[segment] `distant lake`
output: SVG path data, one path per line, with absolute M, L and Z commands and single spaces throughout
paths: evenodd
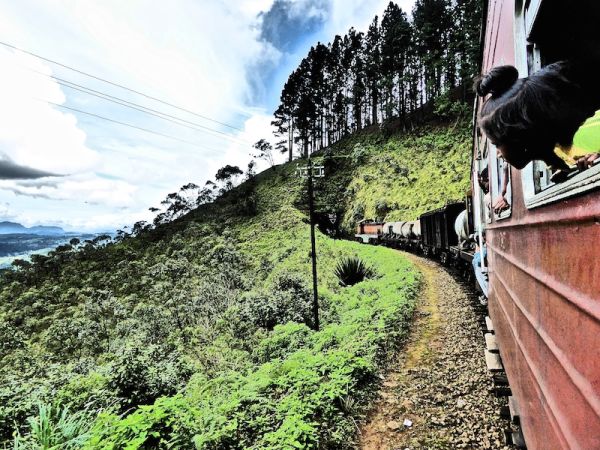
M 54 236 L 43 236 L 32 234 L 0 234 L 0 269 L 8 268 L 15 259 L 27 259 L 34 254 L 46 254 L 53 250 L 58 246 L 68 244 L 71 239 L 76 238 L 83 242 L 85 240 L 92 239 L 97 235 L 93 234 L 69 234 Z

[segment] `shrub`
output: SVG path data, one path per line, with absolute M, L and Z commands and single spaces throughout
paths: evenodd
M 70 379 L 67 384 L 59 389 L 56 395 L 56 400 L 61 404 L 67 406 L 71 409 L 76 411 L 88 408 L 100 409 L 109 407 L 116 402 L 116 398 L 115 394 L 108 386 L 110 380 L 106 374 L 96 371 L 91 371 L 86 374 L 74 374 Z
M 434 103 L 435 105 L 434 113 L 439 117 L 445 119 L 452 119 L 467 116 L 471 111 L 471 106 L 464 101 L 454 100 L 450 97 L 449 93 L 445 93 L 437 98 Z
M 260 362 L 266 362 L 276 358 L 282 359 L 307 345 L 312 332 L 306 325 L 295 323 L 288 323 L 284 325 L 277 325 L 268 337 L 261 340 L 258 346 L 253 353 L 254 358 Z
M 88 450 L 107 449 L 125 449 L 134 450 L 142 448 L 146 449 L 167 448 L 191 448 L 193 420 L 193 414 L 200 414 L 180 395 L 159 398 L 152 406 L 142 406 L 130 414 L 123 417 L 104 412 L 99 415 L 92 430 L 92 436 L 81 448 Z
M 153 403 L 160 396 L 174 394 L 185 385 L 191 373 L 191 369 L 186 363 L 178 351 L 171 351 L 161 346 L 153 345 L 142 345 L 138 343 L 134 343 L 121 350 L 113 364 L 112 376 L 108 387 L 116 393 L 122 400 L 127 407 Z
M 304 323 L 310 326 L 311 322 L 311 293 L 304 278 L 293 273 L 285 272 L 277 276 L 268 290 L 246 296 L 243 313 L 249 321 L 262 328 L 272 330 L 276 325 L 291 322 Z
M 17 432 L 13 444 L 13 450 L 64 449 L 62 450 L 79 449 L 89 438 L 89 431 L 91 427 L 91 419 L 86 411 L 71 413 L 68 408 L 57 405 L 39 403 L 38 408 L 38 414 L 27 419 L 29 427 L 29 433 L 23 437 Z
M 373 269 L 368 266 L 358 257 L 349 257 L 347 258 L 343 258 L 337 265 L 334 271 L 339 280 L 341 286 L 351 286 L 375 275 Z
M 355 205 L 352 211 L 352 218 L 355 222 L 363 219 L 365 215 L 365 206 L 361 204 L 356 204 L 358 205 Z
M 376 213 L 378 218 L 385 218 L 386 215 L 390 212 L 391 208 L 385 199 L 381 199 L 377 201 L 375 208 Z

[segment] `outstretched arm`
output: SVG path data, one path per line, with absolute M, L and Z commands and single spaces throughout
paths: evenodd
M 497 214 L 509 208 L 510 206 L 504 195 L 506 195 L 509 181 L 509 165 L 505 162 L 503 166 L 502 186 L 500 196 L 496 198 L 492 206 L 493 210 Z

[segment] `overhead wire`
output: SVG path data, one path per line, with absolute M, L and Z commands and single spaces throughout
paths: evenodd
M 20 48 L 6 42 L 0 41 L 0 45 L 4 46 L 56 65 L 80 74 L 117 87 L 171 107 L 183 111 L 187 113 L 238 131 L 245 131 L 237 127 L 217 120 L 190 110 L 142 92 L 123 85 L 89 73 L 68 65 Z
M 244 145 L 251 145 L 249 142 L 238 139 L 230 135 L 178 117 L 117 97 L 57 77 L 50 75 L 46 76 L 56 80 L 59 85 L 114 103 L 118 104 L 125 107 L 139 111 L 186 128 L 209 133 L 216 133 L 219 137 L 223 137 L 231 141 Z M 40 72 L 35 72 L 45 75 Z
M 149 129 L 117 120 L 109 118 L 87 111 L 59 104 L 51 101 L 45 100 L 40 100 L 47 103 L 60 108 L 76 112 L 114 123 L 149 133 L 167 138 L 191 145 L 199 148 L 206 149 L 194 142 L 190 141 Z

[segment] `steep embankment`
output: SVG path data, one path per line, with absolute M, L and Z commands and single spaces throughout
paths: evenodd
M 343 448 L 351 446 L 356 430 L 355 420 L 363 413 L 373 382 L 407 329 L 420 277 L 412 264 L 388 249 L 367 247 L 317 234 L 322 330 L 312 331 L 309 228 L 306 220 L 304 182 L 294 174 L 301 161 L 270 169 L 223 196 L 215 204 L 203 206 L 171 224 L 104 246 L 102 242 L 86 243 L 75 249 L 65 248 L 34 260 L 31 266 L 3 276 L 0 293 L 0 434 L 7 441 L 16 422 L 24 448 L 34 447 L 40 438 L 25 422 L 29 415 L 46 424 L 53 443 L 64 447 L 66 427 L 73 448 L 190 448 Z M 349 231 L 353 220 L 384 212 L 388 218 L 410 218 L 451 198 L 459 198 L 468 174 L 467 134 L 464 127 L 438 125 L 422 129 L 409 136 L 384 137 L 378 132 L 345 139 L 321 157 L 328 176 L 316 183 L 317 206 L 321 213 L 336 211 Z M 374 272 L 363 281 L 343 288 L 333 269 L 345 257 L 358 257 Z M 66 404 L 74 412 L 59 420 Z M 420 179 L 427 175 L 441 184 Z M 444 195 L 429 194 L 429 187 Z M 50 402 L 61 407 L 48 409 Z
M 470 149 L 470 126 L 465 120 L 454 123 L 422 126 L 411 132 L 387 136 L 383 133 L 365 133 L 345 139 L 323 153 L 322 161 L 328 171 L 327 180 L 317 201 L 323 210 L 338 210 L 342 216 L 342 228 L 348 233 L 352 232 L 356 221 L 366 218 L 377 218 L 388 221 L 417 219 L 420 214 L 443 205 L 449 201 L 463 199 L 469 183 Z

